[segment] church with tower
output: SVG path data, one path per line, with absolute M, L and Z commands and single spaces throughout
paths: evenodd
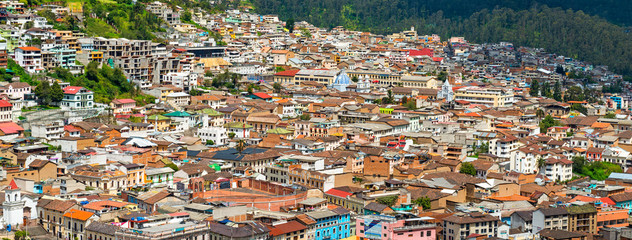
M 14 228 L 18 226 L 23 224 L 24 220 L 24 213 L 25 201 L 22 200 L 21 192 L 20 189 L 15 182 L 15 180 L 12 180 L 9 186 L 5 190 L 5 200 L 2 205 L 3 209 L 3 221 L 5 226 L 10 224 Z

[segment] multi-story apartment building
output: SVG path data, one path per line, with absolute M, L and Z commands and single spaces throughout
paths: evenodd
M 64 228 L 62 235 L 68 239 L 87 240 L 86 231 L 86 227 L 93 221 L 98 218 L 91 212 L 84 211 L 76 209 L 71 209 L 63 215 Z
M 569 214 L 568 220 L 569 224 L 569 231 L 576 232 L 582 232 L 596 234 L 597 232 L 597 210 L 594 205 L 590 204 L 585 204 L 583 205 L 576 205 L 570 206 L 566 208 Z
M 316 222 L 314 228 L 314 236 L 309 238 L 310 239 L 320 240 L 331 239 L 342 239 L 350 237 L 350 212 L 343 208 L 339 207 L 332 210 L 320 210 L 309 212 L 305 214 Z
M 503 88 L 493 88 L 471 87 L 463 87 L 455 91 L 455 100 L 460 100 L 475 104 L 480 104 L 487 105 L 493 107 L 509 107 L 513 105 L 514 101 L 514 94 L 512 90 Z
M 72 209 L 78 210 L 79 206 L 73 201 L 54 200 L 46 199 L 42 199 L 38 201 L 37 210 L 40 216 L 39 221 L 43 228 L 47 231 L 54 236 L 58 238 L 63 238 L 64 229 L 65 227 L 63 219 L 64 214 L 65 214 Z
M 541 208 L 533 212 L 532 218 L 533 228 L 532 232 L 537 233 L 543 229 L 547 229 L 568 230 L 569 222 L 568 224 L 569 213 L 566 208 L 560 207 L 554 208 Z
M 32 124 L 31 127 L 31 136 L 40 138 L 44 138 L 49 140 L 63 137 L 64 133 L 64 125 L 63 121 L 55 121 L 47 123 Z
M 367 215 L 363 216 L 356 217 L 356 235 L 362 239 L 383 239 L 402 240 L 406 239 L 427 240 L 432 240 L 437 239 L 436 232 L 436 225 L 422 222 L 423 221 L 407 221 L 407 219 L 397 219 L 391 216 L 377 215 Z
M 35 73 L 39 72 L 43 70 L 42 63 L 42 52 L 40 48 L 34 47 L 19 47 L 15 49 L 13 60 L 14 59 L 16 63 L 23 67 L 24 69 L 30 73 Z
M 487 214 L 477 213 L 458 213 L 443 219 L 444 228 L 443 233 L 443 240 L 452 240 L 465 239 L 472 234 L 478 234 L 490 237 L 494 237 L 498 235 L 499 218 Z
M 177 87 L 182 89 L 187 92 L 194 88 L 198 85 L 198 74 L 187 71 L 185 72 L 174 72 L 168 73 L 162 76 L 161 84 L 166 85 L 173 85 Z
M 544 172 L 547 177 L 552 180 L 559 181 L 566 181 L 571 179 L 573 174 L 572 171 L 572 167 L 573 161 L 563 158 L 547 158 L 544 168 Z
M 153 59 L 150 57 L 139 55 L 125 55 L 127 56 L 116 57 L 112 60 L 115 67 L 120 68 L 124 73 L 127 78 L 137 85 L 139 85 L 142 90 L 145 90 L 152 86 L 151 78 L 151 74 L 152 64 Z
M 130 40 L 122 38 L 114 39 L 109 39 L 100 37 L 96 37 L 93 41 L 94 50 L 100 51 L 104 53 L 104 59 L 115 59 L 119 57 L 128 56 L 141 56 L 143 57 L 150 56 L 152 52 L 151 41 L 141 40 Z
M 86 88 L 82 87 L 74 86 L 69 86 L 63 89 L 64 93 L 64 97 L 61 103 L 61 107 L 74 108 L 90 108 L 94 106 L 94 93 Z
M 294 84 L 299 85 L 303 82 L 315 82 L 323 84 L 328 86 L 332 84 L 339 72 L 338 70 L 332 70 L 310 69 L 303 69 L 296 73 L 294 77 Z

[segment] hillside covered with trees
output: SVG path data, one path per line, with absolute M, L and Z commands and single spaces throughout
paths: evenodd
M 407 29 L 413 26 L 422 34 L 438 33 L 443 37 L 462 36 L 471 41 L 478 43 L 508 41 L 518 45 L 544 48 L 550 51 L 593 63 L 607 65 L 617 72 L 632 76 L 632 34 L 626 26 L 632 25 L 632 19 L 627 14 L 632 6 L 612 0 L 599 1 L 577 0 L 535 0 L 529 1 L 507 0 L 468 0 L 431 0 L 427 1 L 407 0 L 325 0 L 310 1 L 290 0 L 252 0 L 255 10 L 263 14 L 277 14 L 285 19 L 304 20 L 320 27 L 333 27 L 341 25 L 353 30 L 368 31 L 379 34 L 387 34 Z

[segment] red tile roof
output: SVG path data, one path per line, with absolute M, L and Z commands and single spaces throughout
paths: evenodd
M 277 76 L 282 76 L 293 77 L 301 70 L 288 70 L 284 71 L 278 72 L 273 75 Z
M 268 99 L 273 97 L 269 95 L 269 94 L 261 92 L 257 93 L 254 93 L 252 94 L 262 99 Z
M 281 235 L 289 233 L 297 232 L 298 231 L 307 229 L 306 226 L 294 220 L 289 222 L 277 225 L 270 229 L 270 234 L 275 237 Z
M 0 100 L 0 107 L 12 107 L 12 104 L 9 102 L 5 100 Z
M 28 47 L 19 47 L 19 49 L 26 51 L 42 51 L 39 48 L 30 46 L 26 46 Z
M 80 210 L 74 209 L 70 209 L 70 210 L 62 216 L 67 217 L 74 219 L 85 221 L 87 220 L 94 215 L 94 213 Z
M 131 99 L 116 99 L 112 101 L 113 103 L 118 104 L 134 103 L 136 102 L 135 100 Z
M 337 196 L 343 198 L 345 198 L 352 195 L 352 193 L 350 193 L 343 191 L 335 189 L 330 189 L 329 191 L 325 192 L 327 194 Z
M 72 125 L 66 125 L 65 127 L 64 125 L 64 130 L 70 132 L 79 132 L 80 130 L 80 129 Z
M 65 94 L 75 94 L 79 92 L 83 87 L 77 86 L 69 86 L 63 89 L 63 90 Z
M 21 132 L 19 131 L 24 131 L 24 129 L 15 123 L 13 122 L 7 122 L 3 123 L 0 123 L 0 131 L 1 131 L 6 134 L 15 134 Z
M 423 48 L 419 50 L 410 50 L 409 53 L 410 56 L 426 56 L 433 57 L 434 53 L 435 52 L 431 49 L 427 48 Z
M 614 206 L 617 204 L 610 198 L 608 197 L 604 197 L 599 199 L 602 203 L 607 204 L 609 206 Z

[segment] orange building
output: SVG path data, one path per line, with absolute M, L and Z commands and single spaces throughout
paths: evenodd
M 598 208 L 597 219 L 597 231 L 603 227 L 628 227 L 629 223 L 628 222 L 629 214 L 628 209 L 608 207 L 604 207 L 602 208 Z

